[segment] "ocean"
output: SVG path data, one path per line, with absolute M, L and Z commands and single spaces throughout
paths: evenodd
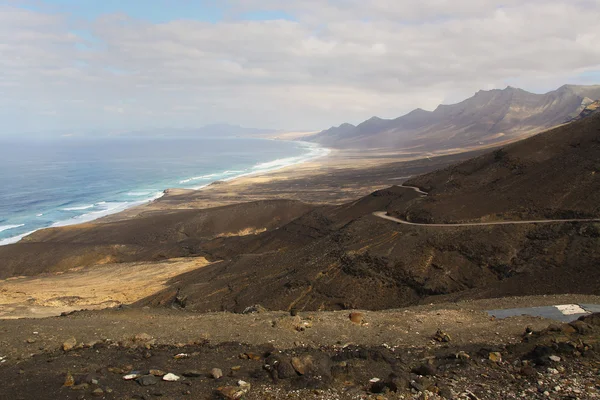
M 183 188 L 200 189 L 215 181 L 232 179 L 246 175 L 274 170 L 320 157 L 329 151 L 312 143 L 229 137 L 198 138 L 99 138 L 93 139 L 69 138 L 29 141 L 0 139 L 0 245 L 15 243 L 26 235 L 43 228 L 69 225 L 86 222 L 159 198 L 166 188 Z

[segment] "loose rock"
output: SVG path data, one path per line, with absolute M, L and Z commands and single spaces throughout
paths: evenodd
M 71 387 L 75 385 L 75 381 L 74 378 L 71 373 L 67 373 L 63 386 L 67 387 Z
M 218 368 L 214 368 L 211 370 L 211 374 L 212 378 L 216 379 L 220 379 L 223 375 L 222 370 Z
M 181 378 L 178 376 L 172 373 L 166 373 L 168 374 L 164 375 L 162 379 L 165 381 L 174 382 L 179 381 Z
M 351 312 L 349 316 L 350 321 L 357 324 L 362 324 L 364 317 L 363 313 L 357 312 Z
M 503 360 L 502 359 L 501 353 L 497 352 L 490 352 L 488 357 L 490 361 L 497 363 L 499 363 Z
M 286 379 L 291 378 L 297 376 L 296 370 L 295 370 L 290 361 L 286 360 L 281 360 L 275 364 L 275 369 L 277 373 L 279 379 Z
M 449 334 L 441 330 L 437 330 L 436 334 L 434 335 L 433 339 L 439 342 L 443 342 L 446 343 L 451 341 L 451 338 Z
M 136 379 L 137 382 L 142 386 L 147 386 L 156 385 L 159 381 L 159 380 L 156 376 L 152 375 L 145 375 Z
M 238 383 L 238 387 L 227 386 L 225 387 L 219 387 L 217 390 L 217 394 L 222 398 L 228 400 L 235 400 L 240 399 L 251 390 L 251 386 L 249 383 L 240 380 Z
M 161 370 L 155 369 L 151 369 L 150 371 L 149 369 L 149 374 L 159 377 L 166 375 L 166 372 Z
M 72 337 L 68 339 L 63 343 L 62 348 L 65 352 L 68 351 L 72 350 L 77 344 L 76 338 Z
M 301 375 L 305 375 L 311 368 L 313 364 L 313 358 L 309 355 L 305 355 L 307 356 L 299 357 L 294 357 L 291 359 L 291 363 L 296 372 Z

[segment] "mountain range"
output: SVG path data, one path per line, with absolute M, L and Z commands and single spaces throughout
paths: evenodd
M 558 89 L 544 94 L 536 94 L 512 87 L 477 92 L 474 96 L 459 103 L 450 105 L 440 105 L 433 111 L 417 109 L 396 119 L 385 119 L 374 117 L 356 126 L 347 123 L 323 131 L 306 139 L 327 146 L 337 148 L 395 150 L 402 149 L 421 152 L 462 150 L 461 149 L 504 144 L 520 139 L 570 121 L 578 116 L 589 105 L 600 99 L 600 85 L 588 86 L 564 85 Z

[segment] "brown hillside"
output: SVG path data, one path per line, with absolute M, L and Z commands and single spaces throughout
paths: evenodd
M 404 214 L 430 222 L 436 221 L 440 222 L 474 220 L 579 218 L 600 216 L 600 115 L 596 115 L 555 129 L 462 163 L 409 180 L 406 184 L 417 186 L 430 193 L 428 197 L 411 205 L 404 210 L 397 210 L 398 214 Z

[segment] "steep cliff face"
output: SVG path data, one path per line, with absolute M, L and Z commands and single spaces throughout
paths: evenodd
M 451 105 L 440 105 L 432 112 L 417 109 L 401 117 L 391 120 L 374 117 L 356 126 L 349 124 L 323 131 L 309 139 L 327 146 L 342 148 L 380 148 L 393 149 L 408 148 L 425 151 L 445 150 L 495 144 L 524 137 L 569 121 L 576 117 L 593 101 L 600 99 L 600 86 L 582 86 L 566 85 L 556 90 L 545 94 L 536 94 L 512 87 L 501 90 L 479 91 L 474 96 L 459 103 Z
M 589 117 L 595 114 L 600 113 L 600 100 L 594 101 L 592 103 L 591 99 L 590 102 L 581 112 L 578 116 L 573 119 L 575 121 Z

